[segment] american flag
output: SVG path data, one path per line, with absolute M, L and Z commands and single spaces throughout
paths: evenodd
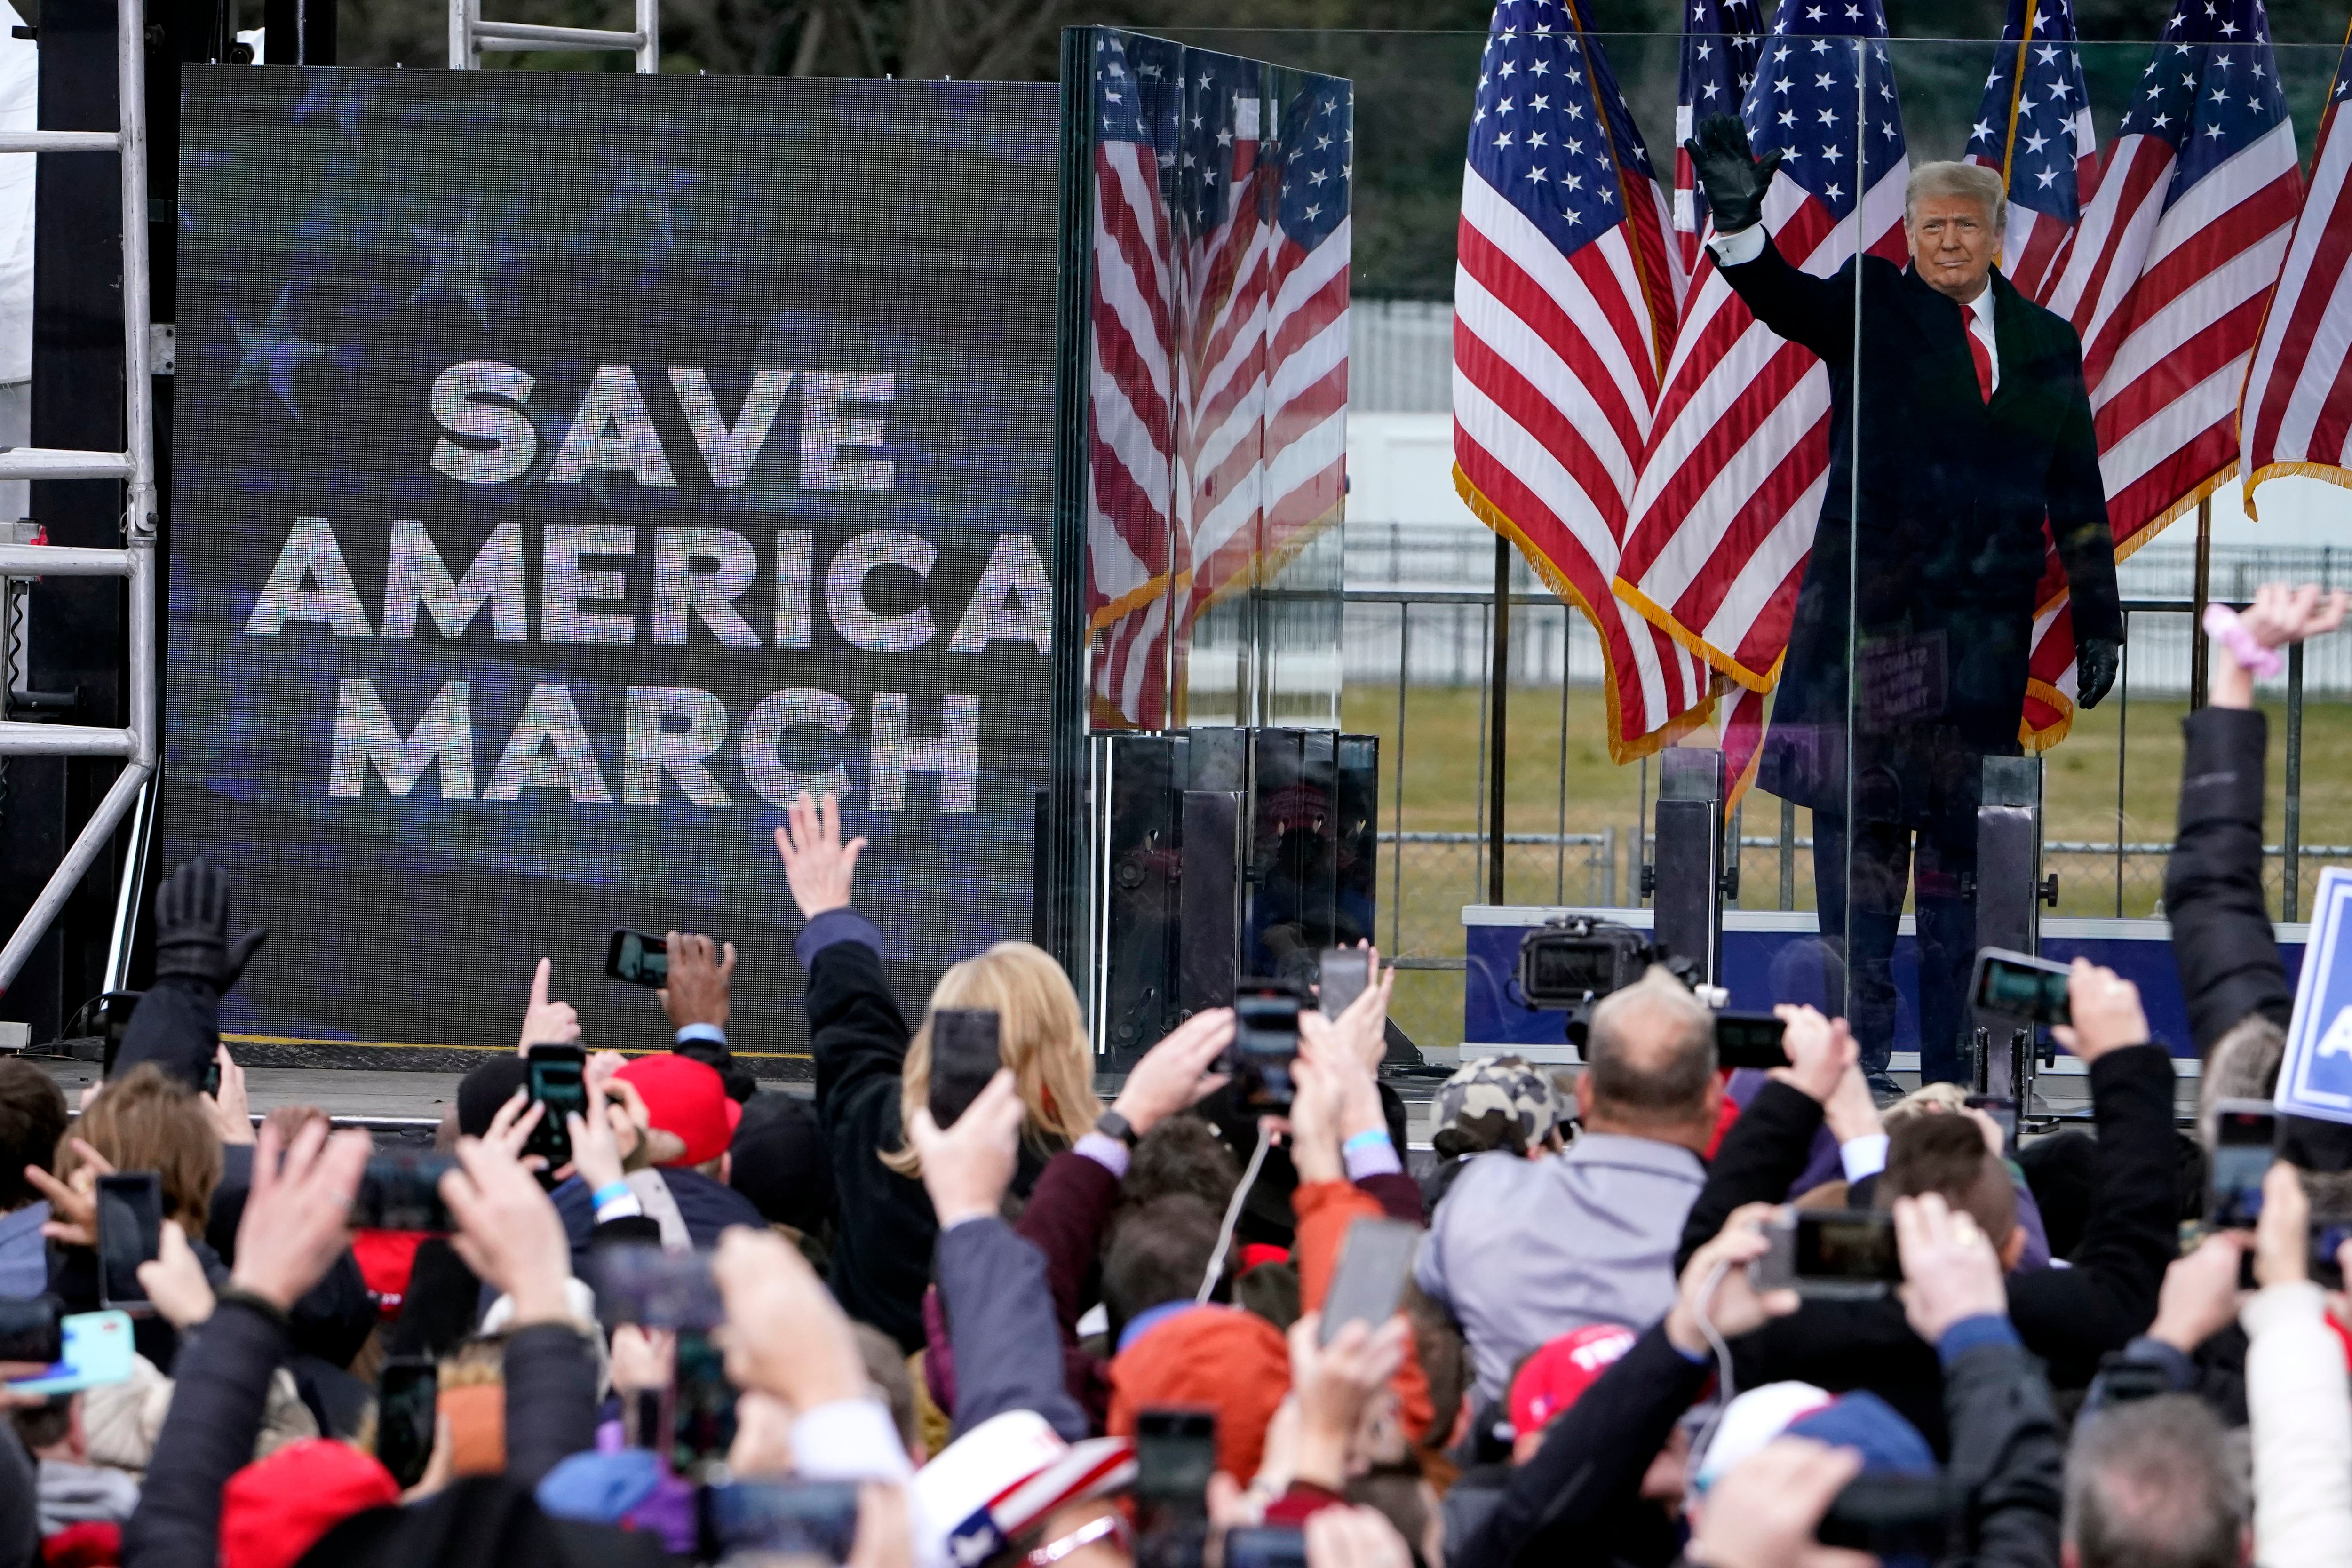
M 1711 252 L 1701 257 L 1659 400 L 1615 587 L 1619 595 L 1749 693 L 1763 694 L 1775 684 L 1828 476 L 1831 398 L 1830 374 L 1815 356 L 1760 326 L 1719 274 Z M 1901 225 L 1908 160 L 1878 0 L 1780 0 L 1742 112 L 1754 151 L 1786 153 L 1765 205 L 1765 223 L 1780 252 L 1805 272 L 1830 277 L 1863 248 L 1899 263 L 1907 256 Z M 1724 728 L 1727 771 L 1736 781 L 1750 777 L 1761 732 L 1759 700 L 1736 699 Z
M 1967 160 L 2001 173 L 2010 195 L 2000 268 L 2029 300 L 2042 302 L 2055 283 L 2083 209 L 2095 189 L 2096 143 L 2070 0 L 2011 0 L 2001 42 L 1968 145 Z
M 1671 236 L 1671 207 L 1598 43 L 1587 37 L 1579 0 L 1501 0 L 1494 13 L 1469 134 L 1458 237 L 1454 396 L 1457 488 L 1483 521 L 1515 542 L 1545 581 L 1592 621 L 1604 651 L 1612 755 L 1621 762 L 1705 718 L 1706 669 L 1610 593 L 1665 345 L 1673 340 L 1682 278 Z
M 1683 24 L 1675 136 L 1674 217 L 1681 260 L 1685 274 L 1695 270 L 1708 216 L 1704 192 L 1698 188 L 1685 142 L 1692 139 L 1696 122 L 1717 113 L 1737 112 L 1753 79 L 1763 26 L 1755 0 L 1692 0 Z
M 2345 369 L 2352 352 L 2352 194 L 2347 177 L 2352 171 L 2352 132 L 2337 134 L 2339 110 L 2352 92 L 2352 36 L 2348 36 L 2323 120 L 2311 182 L 2259 342 L 2239 412 L 2245 511 L 2254 516 L 2256 487 L 2267 478 L 2299 473 L 2352 486 L 2352 373 Z
M 1132 723 L 1159 723 L 1164 716 L 1177 487 L 1179 291 L 1183 244 L 1169 192 L 1179 138 L 1181 48 L 1136 38 L 1134 59 L 1122 35 L 1104 30 L 1096 34 L 1093 108 L 1096 141 L 1089 324 L 1087 590 L 1090 634 L 1097 639 L 1091 683 L 1097 707 Z
M 2095 415 L 2104 484 L 2119 560 L 2226 481 L 2237 468 L 2236 407 L 2267 302 L 2284 258 L 2301 195 L 2297 154 L 2260 0 L 2180 0 L 2138 81 L 2048 306 L 2072 321 L 2083 342 L 2084 376 Z M 2053 556 L 2041 585 L 2025 721 L 2029 742 L 2047 745 L 2062 735 L 2072 712 L 2074 647 L 2063 575 Z
M 1344 479 L 1352 102 L 1348 82 L 1107 31 L 1097 34 L 1091 465 L 1088 568 L 1094 712 L 1098 723 L 1151 728 L 1182 721 L 1183 658 L 1194 617 L 1220 596 L 1264 581 L 1340 512 Z

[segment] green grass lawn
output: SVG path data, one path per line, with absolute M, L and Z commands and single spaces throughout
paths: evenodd
M 1570 689 L 1564 749 L 1560 689 L 1514 689 L 1509 700 L 1507 827 L 1512 833 L 1614 833 L 1614 884 L 1620 902 L 1633 902 L 1630 879 L 1644 779 L 1641 764 L 1612 765 L 1603 742 L 1604 709 L 1597 688 Z M 2168 844 L 2174 834 L 2184 700 L 2139 700 L 2078 715 L 2073 734 L 2045 756 L 2045 835 L 2050 840 Z M 1342 704 L 1345 729 L 1381 736 L 1381 828 L 1417 832 L 1473 832 L 1482 827 L 1486 755 L 1481 695 L 1475 688 L 1409 687 L 1404 708 L 1402 809 L 1399 815 L 1396 688 L 1350 684 Z M 1397 862 L 1384 858 L 1380 878 L 1381 942 L 1409 958 L 1458 958 L 1463 951 L 1459 907 L 1485 900 L 1486 847 L 1481 844 L 1405 845 L 1400 900 Z M 2302 843 L 2352 844 L 2352 703 L 2313 701 L 2304 714 Z M 1507 893 L 1511 902 L 1601 904 L 1612 884 L 1600 847 L 1510 846 L 1507 859 Z M 1417 1041 L 1451 1045 L 1460 1038 L 1461 980 L 1459 971 L 1413 971 L 1399 977 L 1398 1020 Z M 2053 855 L 2064 916 L 2118 913 L 2116 863 L 2114 856 Z M 2157 912 L 2164 857 L 2159 852 L 2125 857 L 2119 912 L 2138 916 Z M 1780 853 L 1770 847 L 1742 851 L 1742 907 L 1780 908 Z M 2284 834 L 2284 704 L 2272 703 L 2267 839 L 2276 844 Z M 1746 802 L 1742 837 L 1773 838 L 1780 832 L 1780 802 L 1759 793 Z M 1794 853 L 1794 908 L 1813 907 L 1810 851 Z M 2300 891 L 2305 911 L 2320 860 L 2305 859 Z M 2273 860 L 2269 872 L 2274 906 L 2283 899 L 2283 865 Z M 1810 837 L 1810 812 L 1797 812 L 1796 834 Z

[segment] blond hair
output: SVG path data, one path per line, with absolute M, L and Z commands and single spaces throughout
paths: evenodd
M 1040 948 L 1027 942 L 1004 942 L 948 968 L 935 987 L 904 1061 L 900 1108 L 902 1130 L 929 1101 L 932 1015 L 942 1009 L 993 1010 L 997 1016 L 1003 1063 L 1013 1070 L 1026 1111 L 1023 1134 L 1035 1142 L 1055 1140 L 1068 1145 L 1092 1128 L 1103 1110 L 1092 1087 L 1093 1054 L 1075 992 L 1060 966 Z M 903 1174 L 918 1175 L 920 1161 L 903 1135 L 900 1148 L 880 1152 L 884 1164 Z

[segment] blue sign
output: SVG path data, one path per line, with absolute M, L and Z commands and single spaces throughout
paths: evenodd
M 2321 872 L 2307 948 L 2288 1032 L 2285 1056 L 2278 1083 L 2276 1104 L 2283 1111 L 2352 1123 L 2352 953 L 2345 941 L 2347 925 L 2352 925 L 2352 869 L 2327 868 Z

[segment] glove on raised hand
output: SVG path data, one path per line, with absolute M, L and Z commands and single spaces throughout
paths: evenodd
M 2111 638 L 2085 637 L 2077 644 L 2077 699 L 2079 706 L 2086 710 L 2095 708 L 2109 691 L 2118 673 L 2120 644 Z
M 257 928 L 231 942 L 228 937 L 231 902 L 227 873 L 200 858 L 180 865 L 160 887 L 156 900 L 156 978 L 182 975 L 209 982 L 217 993 L 227 993 L 268 935 L 267 928 Z
M 1781 151 L 1775 149 L 1759 161 L 1752 156 L 1746 129 L 1738 117 L 1721 113 L 1701 122 L 1685 147 L 1691 156 L 1696 175 L 1706 195 L 1717 234 L 1727 236 L 1743 231 L 1761 221 L 1765 196 L 1782 158 Z

